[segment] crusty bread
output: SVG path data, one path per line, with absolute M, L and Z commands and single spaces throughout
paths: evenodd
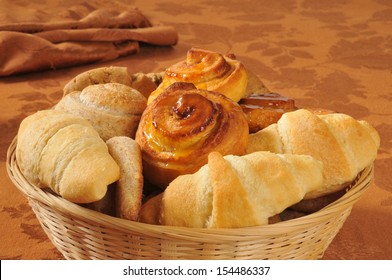
M 324 186 L 317 190 L 306 195 L 305 199 L 315 198 L 338 191 L 344 188 L 345 184 L 352 181 L 357 175 L 362 170 L 369 165 L 375 160 L 380 143 L 380 139 L 376 130 L 368 123 L 364 121 L 358 121 L 348 115 L 337 113 L 317 115 L 305 109 L 301 109 L 293 112 L 285 113 L 278 122 L 256 133 L 249 136 L 247 152 L 249 153 L 262 150 L 278 153 L 299 154 L 309 155 L 323 162 L 324 166 Z
M 107 146 L 88 121 L 74 115 L 53 110 L 44 110 L 36 113 L 24 119 L 20 125 L 16 150 L 17 160 L 22 172 L 31 182 L 43 187 L 49 187 L 56 193 L 73 202 L 80 203 L 89 203 L 102 199 L 107 191 L 107 186 L 119 179 L 119 167 L 108 152 Z
M 193 174 L 180 176 L 173 181 L 164 192 L 161 207 L 161 223 L 167 225 L 192 227 L 201 228 L 226 228 L 243 227 L 267 224 L 269 218 L 281 212 L 285 209 L 301 200 L 307 192 L 317 189 L 322 185 L 322 163 L 309 156 L 301 155 L 280 155 L 267 152 L 257 152 L 243 156 L 228 155 L 224 157 L 215 151 L 209 154 L 208 163 Z
M 142 161 L 141 150 L 135 140 L 125 136 L 118 136 L 110 139 L 106 142 L 109 148 L 109 152 L 120 167 L 120 177 L 117 182 L 115 198 L 116 212 L 116 216 L 125 219 L 137 221 L 142 201 L 143 187 Z
M 128 71 L 126 67 L 115 66 L 106 67 L 96 68 L 81 73 L 75 77 L 66 84 L 63 89 L 63 94 L 64 96 L 72 92 L 77 91 L 81 91 L 85 88 L 90 85 L 110 83 L 118 83 L 126 85 L 131 86 L 132 82 L 132 78 Z
M 68 112 L 84 118 L 90 121 L 93 126 L 98 132 L 101 137 L 104 141 L 116 136 L 125 136 L 134 137 L 142 114 L 146 106 L 146 99 L 141 93 L 130 87 L 119 83 L 108 83 L 104 84 L 91 85 L 85 88 L 81 91 L 75 91 L 63 97 L 55 107 L 55 110 Z

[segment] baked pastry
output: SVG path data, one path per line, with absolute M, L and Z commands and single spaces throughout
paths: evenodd
M 139 222 L 144 223 L 158 225 L 162 224 L 161 223 L 160 218 L 161 204 L 163 193 L 160 193 L 154 196 L 153 196 L 144 202 L 141 208 L 139 215 Z
M 108 146 L 109 152 L 120 167 L 120 177 L 116 184 L 115 198 L 116 216 L 125 219 L 137 221 L 142 201 L 143 187 L 142 158 L 140 148 L 134 139 L 124 136 L 118 136 L 110 139 L 106 142 Z
M 130 87 L 119 83 L 108 83 L 104 84 L 91 85 L 85 88 L 81 91 L 75 91 L 63 97 L 55 107 L 55 110 L 68 112 L 82 117 L 90 121 L 93 126 L 98 132 L 101 137 L 104 141 L 116 136 L 127 136 L 134 138 L 141 115 L 146 107 L 146 99 L 141 93 Z
M 132 78 L 128 71 L 126 67 L 115 66 L 106 67 L 96 68 L 81 73 L 75 77 L 66 84 L 63 89 L 63 94 L 64 96 L 72 92 L 77 91 L 81 91 L 85 88 L 90 85 L 110 83 L 118 83 L 130 86 L 132 85 Z
M 106 144 L 87 120 L 67 113 L 53 110 L 44 110 L 27 117 L 22 122 L 18 131 L 18 137 L 16 149 L 16 157 L 21 170 L 25 177 L 31 182 L 41 187 L 48 187 L 67 200 L 78 203 L 89 203 L 102 199 L 107 191 L 107 186 L 119 179 L 119 167 L 110 155 Z
M 254 72 L 249 69 L 247 69 L 247 86 L 244 97 L 241 98 L 244 98 L 254 94 L 267 94 L 271 92 L 266 86 L 264 83 Z
M 246 95 L 248 79 L 247 72 L 244 66 L 240 61 L 236 60 L 234 56 L 225 56 L 216 52 L 195 48 L 191 48 L 187 53 L 186 59 L 175 64 L 166 69 L 162 82 L 154 92 L 153 91 L 148 99 L 148 104 L 172 84 L 176 82 L 182 82 L 193 83 L 199 89 L 203 89 L 218 92 L 226 96 L 236 102 Z
M 380 143 L 380 139 L 378 133 L 370 124 L 365 121 L 359 121 L 347 115 L 339 113 L 325 114 L 318 115 L 304 109 L 301 109 L 283 114 L 277 124 L 273 124 L 262 130 L 249 136 L 249 144 L 247 150 L 248 153 L 259 151 L 269 151 L 277 153 L 300 154 L 310 155 L 324 163 L 324 183 L 323 187 L 307 194 L 306 199 L 314 198 L 329 194 L 338 191 L 342 189 L 357 176 L 359 172 L 369 165 L 375 160 Z
M 320 187 L 323 181 L 322 172 L 322 163 L 309 156 L 301 155 L 281 155 L 268 152 L 257 152 L 242 156 L 228 155 L 224 157 L 217 152 L 211 152 L 208 158 L 208 163 L 193 174 L 184 175 L 177 178 L 168 186 L 164 192 L 161 205 L 161 221 L 162 225 L 181 226 L 199 228 L 232 228 L 263 225 L 268 224 L 268 219 L 282 212 L 283 210 L 301 200 L 307 193 Z
M 141 93 L 147 98 L 148 98 L 151 93 L 152 92 L 157 89 L 157 88 L 162 81 L 163 77 L 163 73 L 162 72 L 158 73 L 143 73 L 139 72 L 131 75 L 132 81 L 131 87 L 137 90 Z
M 296 110 L 295 102 L 294 100 L 281 95 L 277 93 L 254 93 L 249 96 L 242 98 L 239 103 L 247 118 L 249 127 L 249 132 L 254 133 L 272 124 L 277 122 L 284 113 Z
M 196 89 L 195 85 L 188 83 L 174 83 L 148 105 L 142 116 L 135 138 L 142 150 L 145 178 L 153 184 L 164 188 L 176 177 L 182 174 L 193 173 L 206 163 L 208 154 L 212 151 L 218 151 L 224 155 L 229 154 L 239 155 L 244 154 L 247 146 L 248 132 L 248 126 L 243 112 L 238 104 L 221 94 L 205 90 Z

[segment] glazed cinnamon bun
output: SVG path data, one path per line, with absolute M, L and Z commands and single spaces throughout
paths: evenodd
M 229 154 L 240 155 L 245 154 L 248 138 L 248 125 L 244 114 L 237 103 L 219 93 L 198 89 L 192 83 L 174 83 L 148 105 L 142 116 L 135 138 L 142 150 L 144 175 L 149 182 L 164 189 L 177 176 L 194 172 L 207 162 L 209 152 L 218 151 L 225 155 Z
M 199 89 L 204 89 L 218 92 L 237 102 L 246 95 L 248 79 L 247 71 L 244 66 L 240 61 L 236 60 L 234 55 L 225 56 L 216 52 L 195 48 L 191 48 L 187 53 L 186 59 L 177 63 L 166 69 L 162 82 L 155 91 L 151 93 L 148 100 L 148 104 L 150 103 L 169 86 L 175 82 L 184 82 L 193 83 Z

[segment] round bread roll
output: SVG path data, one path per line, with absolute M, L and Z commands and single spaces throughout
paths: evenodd
M 116 136 L 126 136 L 134 138 L 142 113 L 146 107 L 146 98 L 138 91 L 128 86 L 117 83 L 107 83 L 103 84 L 91 85 L 85 88 L 81 91 L 75 91 L 64 96 L 55 107 L 55 110 L 68 112 L 84 118 L 88 120 L 98 132 L 101 137 L 104 141 Z
M 194 85 L 189 83 L 175 83 L 148 105 L 142 116 L 135 139 L 141 147 L 143 156 L 144 174 L 147 180 L 157 186 L 164 188 L 177 176 L 194 172 L 207 162 L 208 154 L 212 151 L 217 151 L 225 155 L 230 154 L 241 155 L 245 153 L 248 136 L 248 125 L 243 112 L 238 104 L 221 94 L 205 90 L 196 89 Z
M 81 91 L 85 88 L 91 85 L 99 84 L 112 83 L 118 83 L 126 85 L 131 86 L 132 82 L 132 78 L 128 71 L 127 67 L 112 66 L 108 67 L 104 67 L 92 69 L 79 74 L 71 80 L 64 86 L 63 91 L 64 96 L 72 92 L 77 91 Z

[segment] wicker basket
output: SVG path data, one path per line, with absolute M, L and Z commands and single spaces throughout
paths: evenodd
M 43 190 L 29 183 L 19 170 L 15 156 L 16 138 L 8 148 L 7 159 L 7 171 L 12 181 L 21 192 L 25 194 L 42 227 L 56 248 L 63 254 L 66 259 L 221 259 L 318 259 L 322 257 L 325 251 L 349 215 L 353 205 L 371 185 L 373 177 L 373 165 L 362 171 L 346 194 L 320 211 L 303 217 L 269 225 L 235 229 L 199 229 L 152 225 L 129 221 L 109 216 L 77 205 Z

